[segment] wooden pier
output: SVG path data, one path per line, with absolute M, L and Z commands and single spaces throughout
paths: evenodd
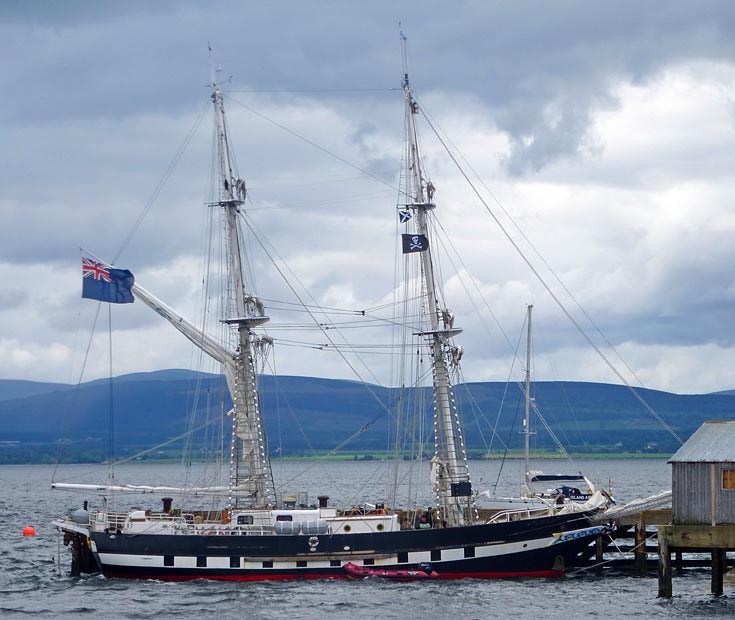
M 672 581 L 671 554 L 676 551 L 678 558 L 684 550 L 690 553 L 709 553 L 711 558 L 710 564 L 712 572 L 711 583 L 711 593 L 715 595 L 723 595 L 723 577 L 728 567 L 727 551 L 735 551 L 735 525 L 674 525 L 670 524 L 658 526 L 658 596 L 664 598 L 671 598 L 673 594 Z
M 597 567 L 612 563 L 605 560 L 605 552 L 614 546 L 622 557 L 632 552 L 632 562 L 637 575 L 646 575 L 650 566 L 650 552 L 656 551 L 658 575 L 658 597 L 672 598 L 672 552 L 675 556 L 675 566 L 678 572 L 686 566 L 710 566 L 712 571 L 711 592 L 715 595 L 723 594 L 723 579 L 730 563 L 728 551 L 735 552 L 735 420 L 705 422 L 677 451 L 668 462 L 672 465 L 672 490 L 610 510 L 600 516 L 615 521 L 618 527 L 607 543 L 601 536 L 595 549 L 581 560 L 590 562 L 594 553 Z M 633 530 L 633 545 L 622 542 Z M 671 509 L 661 509 L 666 503 L 671 505 Z M 651 526 L 656 528 L 655 533 L 648 533 Z M 656 538 L 656 549 L 650 544 Z
M 617 529 L 610 535 L 600 536 L 596 545 L 578 564 L 579 568 L 593 569 L 601 575 L 605 569 L 630 573 L 643 577 L 659 573 L 659 597 L 672 597 L 672 574 L 680 573 L 686 568 L 712 568 L 712 593 L 718 595 L 723 593 L 723 577 L 729 567 L 735 567 L 735 557 L 728 558 L 727 551 L 735 551 L 735 526 L 672 526 L 672 508 L 645 510 L 616 520 Z
M 616 528 L 611 534 L 601 536 L 597 541 L 595 548 L 578 564 L 587 568 L 594 568 L 600 575 L 607 568 L 643 576 L 656 571 L 658 561 L 657 526 L 671 523 L 671 508 L 646 510 L 615 520 Z M 689 557 L 682 557 L 680 553 L 677 557 L 677 566 L 680 570 L 685 567 L 702 566 L 701 560 Z
M 735 550 L 735 421 L 705 421 L 699 428 L 677 451 L 668 462 L 672 465 L 672 518 L 670 523 L 658 526 L 659 559 L 659 597 L 670 598 L 672 594 L 671 561 L 671 552 L 683 551 L 710 554 L 712 571 L 711 592 L 716 595 L 723 594 L 723 577 L 728 565 L 727 550 Z

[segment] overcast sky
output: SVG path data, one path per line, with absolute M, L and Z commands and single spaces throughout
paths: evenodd
M 249 185 L 251 218 L 318 302 L 338 308 L 373 308 L 390 299 L 393 280 L 396 193 L 403 123 L 399 21 L 408 37 L 410 78 L 422 107 L 479 177 L 478 188 L 551 289 L 632 384 L 682 393 L 735 389 L 735 4 L 731 2 L 433 2 L 429 1 L 105 2 L 6 0 L 0 4 L 0 136 L 0 378 L 77 382 L 97 304 L 81 298 L 79 246 L 134 272 L 139 283 L 185 313 L 196 313 L 200 240 L 209 180 L 211 135 L 208 42 L 223 70 L 230 126 L 240 172 Z M 527 302 L 536 311 L 536 379 L 620 382 L 569 321 L 466 184 L 426 125 L 421 130 L 429 174 L 437 188 L 438 218 L 489 307 L 512 342 L 518 339 Z M 156 315 L 138 304 L 113 308 L 115 374 L 197 365 L 188 345 Z M 444 270 L 446 295 L 463 328 L 465 379 L 505 381 L 513 354 L 493 321 L 487 329 L 472 315 L 478 301 L 461 301 L 461 279 Z M 294 348 L 276 354 L 279 373 L 354 378 L 336 361 L 308 361 Z M 634 376 L 609 350 L 542 261 L 547 263 L 620 354 Z M 262 297 L 276 299 L 286 290 L 264 268 L 254 284 Z M 106 376 L 110 364 L 103 353 L 93 351 L 84 378 Z M 155 192 L 180 147 L 189 143 L 159 195 Z M 152 207 L 120 254 L 123 243 L 150 202 Z

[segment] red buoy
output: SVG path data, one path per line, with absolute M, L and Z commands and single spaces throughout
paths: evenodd
M 24 537 L 33 536 L 37 535 L 35 529 L 31 526 L 27 526 L 23 529 L 22 533 Z

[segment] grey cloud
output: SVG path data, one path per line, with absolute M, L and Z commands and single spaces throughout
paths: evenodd
M 52 105 L 59 119 L 79 115 L 126 115 L 142 109 L 182 109 L 192 103 L 206 83 L 206 42 L 218 33 L 215 50 L 219 59 L 243 58 L 244 62 L 224 69 L 235 74 L 235 84 L 258 89 L 317 89 L 326 98 L 354 97 L 339 93 L 340 89 L 398 87 L 400 75 L 395 7 L 351 2 L 330 3 L 328 12 L 322 2 L 247 4 L 189 2 L 187 3 L 71 3 L 68 11 L 41 10 L 35 3 L 23 14 L 21 2 L 6 11 L 16 17 L 12 24 L 40 23 L 29 39 L 23 29 L 5 27 L 5 48 L 27 49 L 27 57 L 6 67 L 3 88 L 12 90 L 32 76 L 36 96 L 19 99 L 4 112 L 17 121 L 47 114 Z M 419 92 L 440 88 L 477 93 L 489 104 L 499 127 L 511 135 L 514 150 L 507 164 L 514 174 L 537 170 L 558 157 L 576 154 L 585 138 L 591 108 L 615 104 L 610 91 L 622 77 L 645 82 L 666 66 L 687 59 L 731 59 L 735 53 L 735 4 L 713 0 L 706 2 L 641 3 L 626 1 L 613 3 L 559 2 L 549 11 L 536 3 L 424 2 L 423 10 L 403 23 L 409 37 L 411 70 Z M 551 122 L 544 114 L 550 104 L 560 107 L 558 119 Z M 167 33 L 175 23 L 175 35 Z M 88 108 L 93 97 L 96 109 Z
M 29 296 L 27 291 L 17 288 L 0 288 L 0 312 L 8 310 L 15 310 L 22 307 L 27 303 Z
M 681 152 L 674 166 L 669 153 L 643 171 L 636 160 L 549 168 L 562 159 L 582 159 L 598 146 L 588 130 L 595 113 L 619 105 L 615 95 L 621 83 L 647 83 L 678 63 L 735 59 L 735 4 L 730 2 L 606 3 L 572 2 L 443 2 L 404 3 L 411 17 L 397 15 L 396 4 L 355 2 L 4 2 L 0 4 L 0 51 L 8 61 L 0 66 L 0 87 L 7 95 L 0 104 L 0 133 L 8 146 L 0 154 L 0 260 L 24 268 L 31 263 L 59 267 L 76 260 L 80 244 L 106 258 L 113 258 L 200 109 L 208 104 L 208 40 L 212 43 L 225 80 L 233 73 L 228 111 L 242 176 L 250 183 L 254 219 L 290 264 L 302 265 L 318 296 L 332 287 L 355 288 L 355 296 L 379 298 L 391 281 L 395 190 L 377 185 L 242 109 L 237 101 L 276 111 L 280 121 L 381 178 L 395 180 L 400 151 L 386 146 L 386 140 L 401 141 L 401 108 L 399 87 L 401 72 L 397 19 L 409 36 L 409 70 L 420 99 L 441 102 L 440 115 L 463 116 L 463 102 L 477 102 L 472 112 L 484 115 L 509 138 L 506 171 L 545 184 L 538 171 L 547 168 L 558 183 L 652 188 L 651 173 L 663 180 L 651 191 L 667 191 L 676 177 L 724 180 L 733 167 L 728 142 L 719 143 L 720 153 Z M 661 269 L 645 282 L 651 301 L 612 311 L 590 291 L 591 311 L 613 342 L 681 343 L 731 340 L 727 317 L 732 308 L 732 252 L 721 250 L 706 264 L 692 260 L 703 248 L 691 247 L 688 255 L 664 257 Z M 197 250 L 208 171 L 208 116 L 168 185 L 118 263 L 134 270 L 154 268 Z M 49 340 L 75 325 L 71 297 L 54 308 Z M 285 298 L 288 292 L 274 272 L 258 267 L 258 293 Z M 570 340 L 566 325 L 548 328 L 547 340 L 564 348 Z M 599 244 L 615 248 L 616 260 L 635 249 L 604 237 Z M 136 313 L 121 319 L 121 329 L 152 324 Z M 580 279 L 610 275 L 583 264 Z M 24 307 L 5 289 L 11 297 L 0 300 L 10 310 Z M 355 254 L 344 258 L 345 243 L 356 242 Z M 305 109 L 330 112 L 314 121 Z M 589 221 L 589 230 L 619 223 Z M 481 356 L 479 338 L 466 344 Z M 497 267 L 507 276 L 510 261 Z M 461 321 L 471 334 L 472 319 Z M 173 220 L 176 236 L 166 232 Z M 327 251 L 336 265 L 319 255 Z

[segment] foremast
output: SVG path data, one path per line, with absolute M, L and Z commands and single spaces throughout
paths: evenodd
M 450 377 L 450 368 L 458 366 L 462 350 L 453 344 L 453 337 L 463 330 L 454 327 L 454 318 L 451 311 L 440 306 L 429 238 L 428 212 L 436 208 L 433 200 L 434 186 L 423 174 L 415 118 L 420 111 L 411 91 L 406 64 L 406 40 L 402 37 L 404 73 L 403 88 L 405 99 L 405 120 L 406 152 L 404 156 L 406 209 L 412 214 L 416 232 L 427 241 L 424 249 L 420 251 L 422 290 L 429 319 L 429 328 L 416 334 L 425 338 L 430 349 L 433 367 L 432 377 L 433 387 L 435 454 L 432 460 L 432 479 L 438 507 L 449 525 L 463 525 L 474 518 L 474 502 L 464 440 Z
M 219 197 L 213 206 L 221 207 L 224 218 L 227 250 L 227 314 L 223 320 L 230 332 L 234 351 L 230 367 L 231 375 L 229 385 L 233 402 L 232 416 L 233 424 L 230 458 L 230 488 L 229 507 L 242 505 L 265 508 L 275 507 L 276 501 L 273 478 L 261 416 L 257 385 L 256 358 L 269 343 L 269 339 L 258 336 L 252 329 L 269 321 L 260 299 L 246 291 L 245 284 L 242 239 L 239 226 L 239 215 L 246 198 L 245 182 L 233 171 L 222 93 L 214 79 L 212 83 L 212 100 L 214 105 L 219 185 Z

